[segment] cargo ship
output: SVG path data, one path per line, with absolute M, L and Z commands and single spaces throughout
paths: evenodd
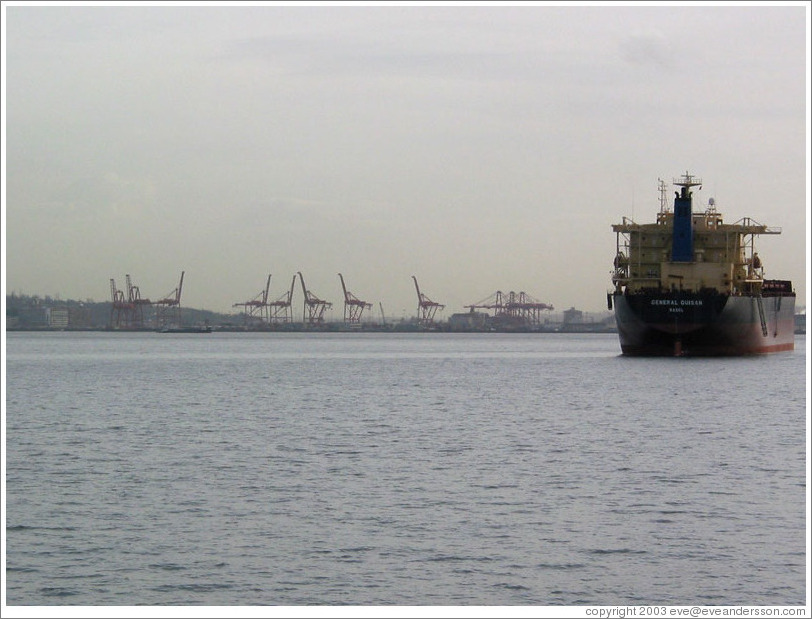
M 765 278 L 764 265 L 755 248 L 756 236 L 781 234 L 781 229 L 765 226 L 747 217 L 730 224 L 724 223 L 712 197 L 702 212 L 693 212 L 693 187 L 701 186 L 702 180 L 687 173 L 674 181 L 676 189 L 672 208 L 668 202 L 666 182 L 659 180 L 660 208 L 655 223 L 639 224 L 627 218 L 612 226 L 618 240 L 612 277 L 614 289 L 607 294 L 608 308 L 614 311 L 622 354 L 634 356 L 720 356 L 758 354 L 793 350 L 795 293 L 791 281 Z

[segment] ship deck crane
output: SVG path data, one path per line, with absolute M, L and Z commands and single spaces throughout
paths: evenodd
M 359 324 L 364 310 L 372 308 L 372 304 L 359 299 L 347 290 L 342 273 L 338 273 L 341 283 L 344 295 L 344 322 L 348 324 Z
M 418 299 L 418 326 L 428 327 L 433 323 L 436 312 L 445 308 L 445 305 L 433 301 L 420 291 L 419 285 L 416 277 L 413 274 L 412 278 L 414 281 Z
M 302 273 L 298 272 L 304 294 L 303 321 L 307 324 L 315 324 L 322 323 L 325 310 L 332 307 L 332 303 L 320 299 L 306 288 Z

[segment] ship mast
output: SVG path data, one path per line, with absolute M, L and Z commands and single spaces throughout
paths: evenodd
M 659 200 L 660 202 L 660 213 L 663 214 L 669 212 L 668 204 L 667 191 L 667 186 L 665 181 L 658 178 L 658 188 L 660 196 Z
M 691 175 L 687 172 L 679 179 L 673 179 L 673 185 L 684 188 L 680 193 L 682 197 L 690 197 L 691 192 L 688 190 L 692 187 L 699 186 L 701 190 L 702 180 Z

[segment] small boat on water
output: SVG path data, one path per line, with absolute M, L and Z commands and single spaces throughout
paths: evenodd
M 763 262 L 755 249 L 755 238 L 760 235 L 780 234 L 781 229 L 768 227 L 746 217 L 731 224 L 725 224 L 711 197 L 704 212 L 693 212 L 692 188 L 700 186 L 703 181 L 687 173 L 672 183 L 679 188 L 671 208 L 667 200 L 665 182 L 660 180 L 660 209 L 655 223 L 639 224 L 625 217 L 620 224 L 612 225 L 618 239 L 612 279 L 615 289 L 607 294 L 608 309 L 614 309 L 621 349 L 624 355 L 680 356 L 741 355 L 794 350 L 794 311 L 796 295 L 789 280 L 765 279 Z
M 161 333 L 212 333 L 212 327 L 208 325 L 198 325 L 196 326 L 165 326 L 158 331 Z

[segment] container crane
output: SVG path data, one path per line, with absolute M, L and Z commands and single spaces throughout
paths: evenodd
M 472 310 L 479 309 L 493 310 L 493 318 L 513 323 L 517 325 L 534 326 L 540 325 L 542 321 L 541 312 L 554 310 L 553 305 L 541 302 L 522 291 L 518 293 L 512 291 L 507 294 L 497 290 L 493 295 L 474 304 L 463 306 Z
M 281 323 L 287 323 L 292 322 L 293 318 L 291 306 L 296 279 L 296 275 L 294 275 L 291 284 L 290 290 L 274 301 L 269 303 L 269 321 L 274 324 Z
M 152 302 L 148 299 L 142 299 L 139 287 L 132 284 L 130 275 L 126 274 L 126 284 L 128 292 L 128 301 L 131 307 L 132 316 L 131 323 L 132 327 L 140 329 L 144 327 L 144 307 L 150 307 Z
M 362 314 L 365 309 L 372 309 L 372 304 L 359 299 L 347 290 L 342 274 L 338 273 L 341 283 L 344 295 L 344 322 L 348 324 L 360 324 Z
M 301 272 L 298 272 L 304 294 L 303 321 L 307 324 L 313 324 L 322 323 L 325 310 L 332 307 L 332 303 L 320 299 L 307 289 Z
M 184 276 L 185 272 L 182 271 L 178 286 L 164 297 L 154 302 L 156 309 L 156 328 L 159 330 L 173 326 L 181 327 L 181 308 L 180 303 Z
M 114 329 L 123 328 L 130 328 L 132 321 L 132 312 L 133 306 L 125 296 L 123 291 L 117 289 L 114 278 L 111 278 L 110 281 L 112 306 L 111 304 L 110 327 Z
M 413 274 L 412 278 L 414 281 L 418 299 L 418 325 L 420 326 L 427 327 L 433 324 L 435 314 L 438 310 L 442 310 L 445 306 L 430 299 L 424 294 L 420 290 L 417 279 Z
M 258 322 L 261 324 L 270 323 L 270 316 L 268 300 L 268 296 L 271 278 L 271 274 L 269 274 L 266 283 L 266 287 L 262 290 L 251 300 L 239 303 L 235 303 L 233 307 L 244 307 L 244 315 L 246 323 L 251 323 Z

